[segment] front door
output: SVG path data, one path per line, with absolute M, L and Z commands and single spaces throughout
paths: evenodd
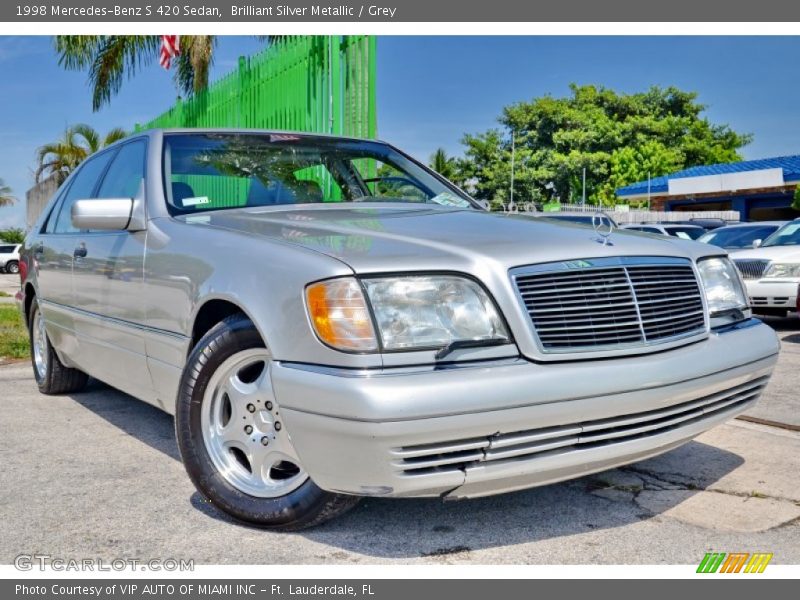
M 73 256 L 79 241 L 76 236 L 78 232 L 71 224 L 71 208 L 76 200 L 91 196 L 101 175 L 110 162 L 111 153 L 104 153 L 85 161 L 55 203 L 44 229 L 35 239 L 31 249 L 40 309 L 44 318 L 49 338 L 54 347 L 70 366 L 81 360 L 75 328 L 74 293 L 72 274 Z
M 82 231 L 77 234 L 72 264 L 74 293 L 73 304 L 76 310 L 75 326 L 81 345 L 81 356 L 91 361 L 91 374 L 135 396 L 148 401 L 152 399 L 152 385 L 146 359 L 144 332 L 145 312 L 143 293 L 143 274 L 146 232 L 123 231 Z M 140 138 L 123 145 L 114 157 L 93 197 L 98 198 L 133 198 L 143 194 L 146 142 Z

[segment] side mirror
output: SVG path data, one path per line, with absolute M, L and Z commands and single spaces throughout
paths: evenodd
M 759 248 L 762 244 L 762 239 L 756 239 L 752 241 L 752 246 L 755 250 L 755 248 Z
M 127 230 L 131 221 L 134 204 L 134 200 L 130 198 L 111 198 L 109 199 L 82 199 L 75 202 L 71 209 L 71 219 L 74 227 L 81 230 Z

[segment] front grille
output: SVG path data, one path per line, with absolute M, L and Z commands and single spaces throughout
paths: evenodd
M 693 268 L 688 261 L 675 261 L 650 264 L 619 259 L 619 264 L 547 271 L 547 266 L 516 269 L 512 273 L 518 292 L 529 315 L 542 349 L 546 352 L 562 352 L 625 348 L 666 342 L 674 338 L 703 333 L 705 329 L 705 313 L 701 292 Z
M 660 409 L 570 424 L 456 440 L 397 448 L 392 450 L 393 465 L 405 475 L 412 476 L 461 470 L 472 465 L 515 460 L 534 460 L 540 457 L 611 445 L 668 432 L 714 416 L 724 412 L 743 408 L 758 398 L 768 381 L 768 377 L 762 377 L 701 398 Z
M 770 261 L 762 259 L 734 259 L 734 264 L 738 269 L 743 279 L 748 280 L 754 280 L 761 279 Z

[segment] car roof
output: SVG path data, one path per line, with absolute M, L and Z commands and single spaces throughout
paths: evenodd
M 775 226 L 779 227 L 791 221 L 758 221 L 754 222 L 736 223 L 728 225 L 719 228 L 717 229 L 730 228 L 755 227 L 768 225 L 769 226 Z
M 165 135 L 184 134 L 211 134 L 215 133 L 226 134 L 285 135 L 291 135 L 306 138 L 327 138 L 335 140 L 352 141 L 365 141 L 382 143 L 387 144 L 383 140 L 363 138 L 352 136 L 347 136 L 313 132 L 305 132 L 288 130 L 268 129 L 246 128 L 153 128 L 135 132 L 131 135 L 150 135 L 158 133 Z

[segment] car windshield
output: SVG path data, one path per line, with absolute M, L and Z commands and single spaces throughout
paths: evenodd
M 762 247 L 778 246 L 789 246 L 800 245 L 800 221 L 793 221 L 786 224 L 766 239 L 762 245 Z
M 723 248 L 750 248 L 757 239 L 764 240 L 778 229 L 778 225 L 766 225 L 762 226 L 726 227 L 710 231 L 701 236 L 698 241 L 714 245 Z
M 670 226 L 665 229 L 670 236 L 677 237 L 684 239 L 695 240 L 705 233 L 704 229 L 700 227 L 696 227 L 688 226 L 684 227 L 678 226 Z
M 591 225 L 594 223 L 595 214 L 579 215 L 568 215 L 553 213 L 546 213 L 543 218 L 565 221 Z M 613 225 L 611 221 L 606 215 L 601 215 L 600 219 L 604 228 Z
M 164 137 L 164 168 L 165 190 L 171 214 L 181 214 L 230 208 L 339 202 L 390 202 L 423 203 L 462 208 L 476 208 L 477 204 L 456 188 L 447 184 L 434 174 L 388 145 L 378 142 L 289 134 L 221 134 L 175 134 Z

